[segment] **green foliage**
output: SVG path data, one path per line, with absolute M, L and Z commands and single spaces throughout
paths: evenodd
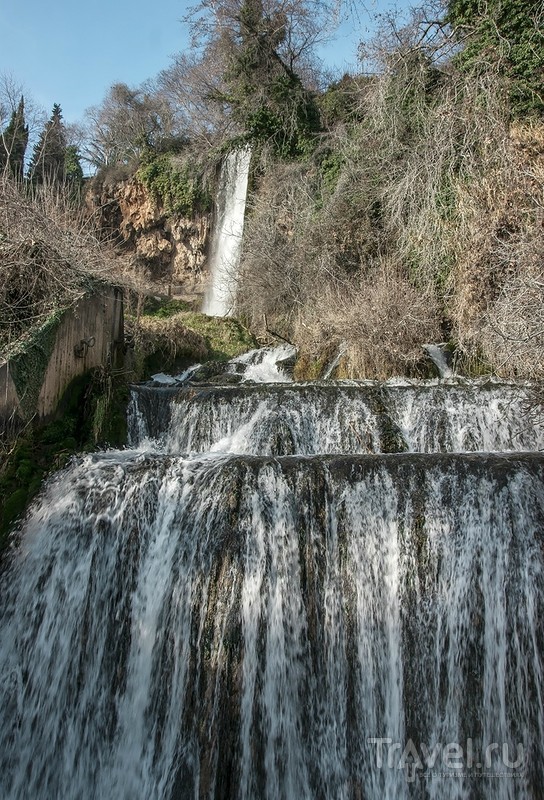
M 314 95 L 305 89 L 300 78 L 292 68 L 282 60 L 278 50 L 286 34 L 287 26 L 279 10 L 274 14 L 264 14 L 261 0 L 244 0 L 240 12 L 240 27 L 238 41 L 234 42 L 229 67 L 225 76 L 228 92 L 222 99 L 231 106 L 233 115 L 243 130 L 246 141 L 271 143 L 276 154 L 282 158 L 300 158 L 312 152 L 316 134 L 321 128 L 319 112 Z
M 433 105 L 441 100 L 442 77 L 440 72 L 432 63 L 431 59 L 423 53 L 417 51 L 406 54 L 391 71 L 388 89 L 387 102 L 389 114 L 399 127 L 397 133 L 398 144 L 402 147 L 410 146 L 413 141 L 422 135 L 429 112 Z
M 460 66 L 466 70 L 486 70 L 491 64 L 505 80 L 513 112 L 519 116 L 544 113 L 543 77 L 544 73 L 544 34 L 542 26 L 542 4 L 537 0 L 491 0 L 485 5 L 477 0 L 450 0 L 448 7 L 448 22 L 463 36 L 464 46 L 457 59 Z
M 10 121 L 6 129 L 2 133 L 0 141 L 0 171 L 3 171 L 7 165 L 9 174 L 17 179 L 22 178 L 24 173 L 24 160 L 29 134 L 29 127 L 25 124 L 24 105 L 24 98 L 21 97 L 18 107 L 12 114 Z
M 21 340 L 19 350 L 10 360 L 10 370 L 21 404 L 22 410 L 26 417 L 30 417 L 36 407 L 43 380 L 55 343 L 59 324 L 63 314 L 59 312 L 54 312 L 41 327 L 30 332 L 26 339 Z
M 211 206 L 211 197 L 204 186 L 201 171 L 196 163 L 173 161 L 171 154 L 163 154 L 157 155 L 151 151 L 147 151 L 137 175 L 156 200 L 161 204 L 166 212 L 170 214 L 174 213 L 189 217 L 198 212 L 207 212 Z
M 65 180 L 75 191 L 81 188 L 83 184 L 83 170 L 81 165 L 79 153 L 77 147 L 73 145 L 70 145 L 66 147 L 64 159 L 64 170 Z
M 247 142 L 271 144 L 276 155 L 283 159 L 297 159 L 308 155 L 315 149 L 316 135 L 320 129 L 320 116 L 314 97 L 303 89 L 296 78 L 280 75 L 266 87 L 266 95 L 257 96 L 252 90 L 245 87 L 245 97 L 241 91 L 235 91 L 231 97 L 235 116 L 244 130 L 243 141 Z
M 317 102 L 324 126 L 329 128 L 338 123 L 349 123 L 360 119 L 359 106 L 360 92 L 363 85 L 369 82 L 369 78 L 363 77 L 357 78 L 346 73 L 341 79 L 330 84 L 324 93 L 319 96 Z
M 344 164 L 344 158 L 342 153 L 334 150 L 329 150 L 321 160 L 320 164 L 321 178 L 322 185 L 327 193 L 332 194 L 336 186 Z
M 57 183 L 63 182 L 65 175 L 66 133 L 62 117 L 61 105 L 55 104 L 50 118 L 44 128 L 34 148 L 28 172 L 30 178 L 34 183 L 39 184 L 46 182 Z

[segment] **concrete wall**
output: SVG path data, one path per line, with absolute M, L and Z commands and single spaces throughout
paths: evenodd
M 9 362 L 4 362 L 0 364 L 0 434 L 4 429 L 9 429 L 10 425 L 23 416 L 17 391 L 14 384 L 10 371 L 10 366 Z
M 76 306 L 64 314 L 57 328 L 51 354 L 41 380 L 37 399 L 33 398 L 31 404 L 24 396 L 25 389 L 19 386 L 19 393 L 12 377 L 17 364 L 5 362 L 0 366 L 0 420 L 6 421 L 14 416 L 24 419 L 35 415 L 43 419 L 52 415 L 67 387 L 74 378 L 93 368 L 115 364 L 123 347 L 123 304 L 121 290 L 105 285 L 97 289 L 95 293 L 80 300 Z

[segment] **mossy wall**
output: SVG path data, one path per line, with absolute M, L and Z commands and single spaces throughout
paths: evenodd
M 9 532 L 39 491 L 45 477 L 54 471 L 60 469 L 77 453 L 93 450 L 98 446 L 123 446 L 126 441 L 126 408 L 129 397 L 128 385 L 123 372 L 100 367 L 74 378 L 66 389 L 60 401 L 53 419 L 44 424 L 37 420 L 25 428 L 13 443 L 6 460 L 0 467 L 0 551 L 7 545 Z
M 121 290 L 106 284 L 100 284 L 93 294 L 83 297 L 72 308 L 53 314 L 41 328 L 33 332 L 32 337 L 22 341 L 18 352 L 0 368 L 0 419 L 7 420 L 16 415 L 25 421 L 35 416 L 46 421 L 54 412 L 67 387 L 74 378 L 95 368 L 114 364 L 123 346 L 123 304 Z

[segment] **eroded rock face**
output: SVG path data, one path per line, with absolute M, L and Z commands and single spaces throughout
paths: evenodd
M 99 184 L 95 181 L 89 190 L 87 201 L 105 234 L 114 237 L 129 255 L 135 269 L 168 287 L 175 287 L 178 292 L 187 294 L 200 293 L 203 288 L 205 275 L 203 268 L 206 257 L 210 227 L 209 214 L 191 218 L 169 215 L 150 194 L 142 183 L 135 177 L 118 180 L 104 180 Z

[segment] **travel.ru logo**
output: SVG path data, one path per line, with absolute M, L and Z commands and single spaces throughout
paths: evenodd
M 483 748 L 475 748 L 473 739 L 468 738 L 463 747 L 459 742 L 437 743 L 432 746 L 424 743 L 416 743 L 410 738 L 404 744 L 387 737 L 367 738 L 367 743 L 375 746 L 376 761 L 375 766 L 379 769 L 395 769 L 404 771 L 408 782 L 412 782 L 419 777 L 464 777 L 513 778 L 522 777 L 524 768 L 526 764 L 525 749 L 522 743 L 518 743 L 515 748 L 506 742 L 501 743 L 493 742 Z

